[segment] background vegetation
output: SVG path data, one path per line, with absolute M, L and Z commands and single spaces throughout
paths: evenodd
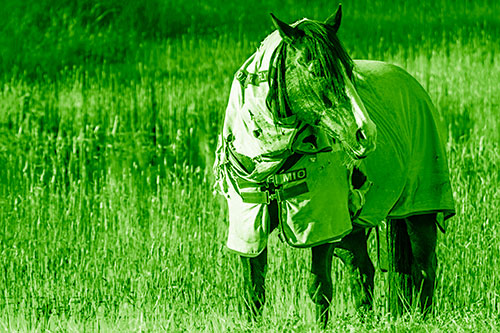
M 223 250 L 227 226 L 225 203 L 211 193 L 211 167 L 216 135 L 220 127 L 233 74 L 272 29 L 269 11 L 290 22 L 303 17 L 324 19 L 337 8 L 331 1 L 255 1 L 251 2 L 143 0 L 25 1 L 3 0 L 0 21 L 0 330 L 172 330 L 313 330 L 313 305 L 305 294 L 310 251 L 291 249 L 272 237 L 268 286 L 269 298 L 262 321 L 249 324 L 241 313 L 239 260 Z M 345 1 L 340 36 L 353 58 L 377 59 L 399 64 L 415 76 L 429 92 L 448 127 L 447 149 L 458 216 L 450 220 L 448 232 L 439 236 L 439 282 L 436 294 L 437 315 L 424 323 L 416 314 L 396 321 L 387 316 L 385 308 L 385 275 L 377 272 L 376 319 L 361 322 L 354 315 L 341 264 L 334 262 L 335 292 L 331 330 L 496 330 L 500 309 L 499 175 L 500 37 L 499 3 L 495 0 L 465 1 Z

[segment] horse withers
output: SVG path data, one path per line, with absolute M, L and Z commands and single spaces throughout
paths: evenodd
M 403 293 L 393 282 L 391 290 L 396 308 L 408 301 L 399 297 L 412 289 L 418 291 L 420 306 L 426 312 L 431 306 L 435 280 L 437 219 L 438 214 L 448 218 L 454 214 L 443 136 L 438 115 L 427 94 L 417 81 L 401 68 L 381 62 L 351 60 L 337 37 L 341 19 L 340 5 L 338 11 L 324 22 L 303 19 L 291 25 L 272 17 L 277 30 L 267 37 L 256 52 L 243 65 L 235 76 L 226 113 L 223 132 L 220 137 L 215 169 L 218 184 L 229 203 L 229 227 L 227 247 L 241 256 L 247 297 L 246 303 L 254 314 L 259 314 L 265 299 L 264 285 L 267 263 L 267 237 L 273 229 L 278 228 L 282 237 L 289 245 L 300 248 L 311 247 L 312 253 L 310 295 L 317 307 L 318 319 L 326 326 L 332 294 L 331 264 L 334 254 L 347 265 L 356 307 L 361 312 L 372 308 L 374 267 L 368 255 L 366 229 L 388 220 L 392 258 L 392 282 L 403 281 Z

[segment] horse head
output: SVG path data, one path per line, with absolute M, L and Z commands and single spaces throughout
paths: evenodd
M 376 133 L 376 126 L 371 120 L 352 82 L 354 64 L 337 37 L 341 19 L 341 6 L 338 10 L 324 22 L 303 19 L 291 25 L 281 21 L 271 14 L 273 22 L 285 43 L 284 53 L 285 69 L 284 78 L 289 105 L 294 114 L 301 120 L 312 126 L 321 128 L 328 134 L 341 142 L 352 157 L 357 159 L 366 157 L 369 153 L 375 149 Z

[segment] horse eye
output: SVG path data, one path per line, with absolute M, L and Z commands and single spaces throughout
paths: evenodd
M 298 59 L 297 59 L 299 63 L 305 67 L 308 67 L 310 62 L 312 61 L 312 59 L 311 54 L 309 50 L 305 49 L 299 55 Z
M 307 55 L 303 55 L 298 58 L 298 61 L 302 66 L 307 67 L 309 66 L 310 60 L 308 56 Z

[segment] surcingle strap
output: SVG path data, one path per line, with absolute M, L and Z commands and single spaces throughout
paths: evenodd
M 292 154 L 285 162 L 278 172 L 269 176 L 264 182 L 258 183 L 251 181 L 241 177 L 234 177 L 235 184 L 239 190 L 240 195 L 244 203 L 265 204 L 269 204 L 271 200 L 277 200 L 280 202 L 297 196 L 309 192 L 307 184 L 307 173 L 305 168 L 301 168 L 296 170 L 286 170 L 298 161 L 304 155 L 298 154 Z M 292 165 L 284 166 L 288 164 L 288 160 Z
M 259 86 L 262 82 L 266 82 L 268 79 L 268 72 L 267 70 L 258 72 L 259 73 L 250 73 L 244 69 L 240 69 L 236 74 L 236 78 L 240 83 L 244 89 L 249 85 Z
M 258 188 L 251 191 L 241 191 L 240 194 L 242 199 L 244 203 L 265 204 L 269 204 L 272 200 L 276 200 L 279 202 L 295 197 L 301 194 L 309 192 L 308 188 L 307 183 L 304 182 L 287 188 L 278 188 L 273 191 L 266 190 L 262 191 Z

